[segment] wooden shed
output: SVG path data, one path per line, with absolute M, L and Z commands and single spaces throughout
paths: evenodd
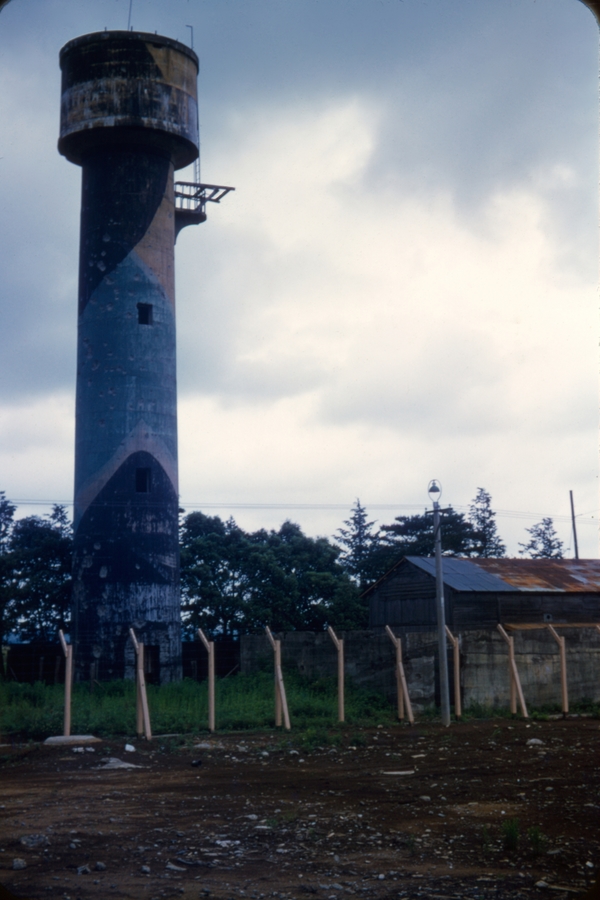
M 600 560 L 508 559 L 467 559 L 444 557 L 443 571 L 446 623 L 452 631 L 495 628 L 498 623 L 583 624 L 600 622 Z M 399 633 L 428 631 L 436 629 L 435 590 L 435 559 L 431 557 L 406 556 L 362 595 L 369 600 L 369 627 L 382 630 L 387 624 Z

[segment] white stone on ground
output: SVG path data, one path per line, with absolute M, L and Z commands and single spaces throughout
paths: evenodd
M 59 736 L 53 736 L 48 738 L 44 741 L 44 745 L 52 746 L 56 746 L 68 744 L 83 744 L 88 743 L 101 742 L 101 739 L 91 735 L 77 735 L 65 736 L 61 735 Z

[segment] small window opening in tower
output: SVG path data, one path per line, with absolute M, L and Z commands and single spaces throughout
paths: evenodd
M 144 467 L 142 468 L 136 468 L 136 474 L 135 481 L 137 493 L 149 493 L 151 489 L 151 472 L 150 468 Z
M 143 325 L 153 325 L 153 309 L 152 304 L 142 303 L 137 303 L 138 315 L 138 324 Z

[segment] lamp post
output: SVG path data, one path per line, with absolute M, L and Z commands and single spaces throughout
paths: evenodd
M 428 494 L 433 504 L 434 537 L 436 568 L 436 605 L 439 655 L 439 675 L 442 724 L 447 728 L 450 724 L 450 708 L 446 638 L 442 562 L 441 532 L 439 498 L 441 497 L 441 487 L 438 481 L 433 479 L 428 486 Z

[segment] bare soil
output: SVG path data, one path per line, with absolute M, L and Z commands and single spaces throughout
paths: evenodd
M 19 896 L 30 898 L 154 898 L 189 897 L 214 900 L 280 898 L 284 900 L 344 900 L 345 895 L 372 898 L 432 898 L 568 897 L 593 885 L 600 860 L 600 722 L 580 717 L 540 722 L 501 719 L 452 725 L 448 730 L 435 723 L 364 730 L 348 727 L 338 733 L 340 745 L 308 748 L 300 735 L 265 733 L 216 735 L 183 742 L 170 738 L 134 741 L 136 752 L 125 752 L 125 740 L 96 743 L 93 751 L 33 744 L 0 748 L 0 883 Z M 505 821 L 519 819 L 517 849 L 504 844 Z M 113 756 L 141 768 L 105 770 L 99 767 Z M 14 859 L 25 860 L 25 868 L 13 869 Z M 531 839 L 532 826 L 546 837 Z

